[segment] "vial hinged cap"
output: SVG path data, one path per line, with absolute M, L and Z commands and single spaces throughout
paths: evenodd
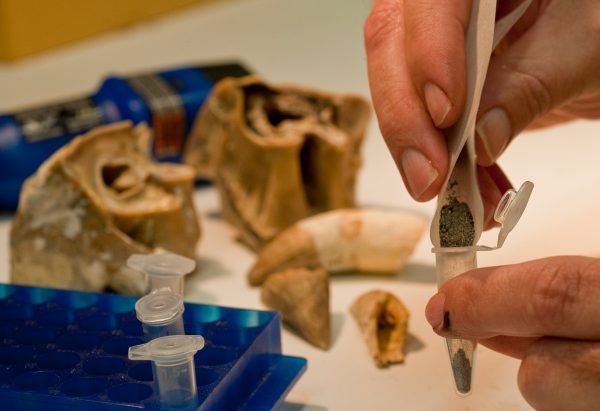
M 159 325 L 168 323 L 183 313 L 184 309 L 183 297 L 167 288 L 161 288 L 139 299 L 135 304 L 136 316 L 142 323 L 153 325 Z
M 501 224 L 501 228 L 498 237 L 498 248 L 502 246 L 507 236 L 514 228 L 522 216 L 527 205 L 534 186 L 532 182 L 526 181 L 521 186 L 518 191 L 511 189 L 505 193 L 499 202 L 494 214 L 494 220 Z
M 195 269 L 196 263 L 194 260 L 168 252 L 162 252 L 151 254 L 134 254 L 129 257 L 127 261 L 127 266 L 138 271 L 142 271 L 151 276 L 171 277 L 172 276 L 182 276 L 191 272 Z
M 157 338 L 147 343 L 130 347 L 128 354 L 129 360 L 151 360 L 158 366 L 173 366 L 185 363 L 191 360 L 194 354 L 204 347 L 204 337 L 196 335 L 174 335 Z

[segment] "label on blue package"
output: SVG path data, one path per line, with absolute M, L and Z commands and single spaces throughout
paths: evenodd
M 98 106 L 89 98 L 82 98 L 78 99 L 56 103 L 50 105 L 18 112 L 13 115 L 21 128 L 24 137 L 28 143 L 32 143 L 71 134 L 77 134 L 85 132 L 92 128 L 103 124 L 103 117 L 102 112 Z

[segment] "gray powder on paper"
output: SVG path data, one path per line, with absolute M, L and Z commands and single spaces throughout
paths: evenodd
M 469 205 L 464 202 L 459 202 L 455 197 L 451 197 L 448 203 L 443 206 L 440 213 L 440 220 L 439 231 L 441 247 L 467 247 L 473 245 L 475 235 L 475 231 L 473 217 Z

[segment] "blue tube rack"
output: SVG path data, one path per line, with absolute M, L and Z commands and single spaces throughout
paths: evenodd
M 0 401 L 4 409 L 35 410 L 43 409 L 92 411 L 101 410 L 160 410 L 158 399 L 154 392 L 150 361 L 129 361 L 126 355 L 130 346 L 143 343 L 143 331 L 134 311 L 135 297 L 0 284 Z M 186 334 L 204 335 L 206 346 L 194 356 L 199 402 L 198 410 L 267 410 L 276 408 L 306 368 L 306 359 L 281 355 L 280 318 L 276 312 L 249 310 L 186 303 L 184 315 Z

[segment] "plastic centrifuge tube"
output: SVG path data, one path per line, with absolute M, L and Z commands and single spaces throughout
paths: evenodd
M 494 215 L 494 220 L 500 224 L 500 228 L 496 245 L 491 247 L 487 246 L 440 248 L 433 248 L 436 255 L 436 265 L 438 289 L 447 281 L 464 272 L 477 268 L 477 251 L 490 251 L 500 248 L 521 217 L 528 202 L 533 189 L 533 182 L 524 182 L 518 191 L 511 189 L 506 192 L 499 202 Z M 455 384 L 456 390 L 459 395 L 468 395 L 472 388 L 472 375 L 475 363 L 477 341 L 468 339 L 446 339 L 446 343 Z M 444 326 L 449 326 L 450 318 L 444 318 Z
M 135 304 L 136 316 L 142 323 L 142 327 L 147 341 L 163 336 L 174 335 L 181 335 L 185 334 L 182 315 L 184 311 L 183 297 L 175 293 L 170 288 L 164 288 L 155 291 L 139 299 Z
M 147 343 L 130 347 L 128 355 L 130 360 L 148 360 L 152 361 L 153 376 L 162 408 L 183 410 L 193 409 L 197 404 L 197 393 L 193 355 L 204 347 L 204 338 L 200 336 L 175 335 L 157 338 Z
M 129 257 L 127 261 L 128 267 L 146 273 L 148 283 L 147 292 L 167 287 L 179 295 L 183 295 L 184 285 L 184 276 L 195 269 L 196 263 L 194 260 L 168 252 L 149 254 L 148 255 L 140 254 L 134 254 Z
M 456 390 L 457 394 L 462 396 L 467 395 L 471 392 L 472 384 L 472 375 L 474 366 L 477 343 L 475 340 L 461 339 L 452 339 L 446 338 L 446 343 Z M 438 289 L 448 280 L 464 272 L 477 267 L 476 252 L 467 248 L 465 251 L 457 252 L 436 253 L 436 265 Z M 449 325 L 445 319 L 444 327 Z

